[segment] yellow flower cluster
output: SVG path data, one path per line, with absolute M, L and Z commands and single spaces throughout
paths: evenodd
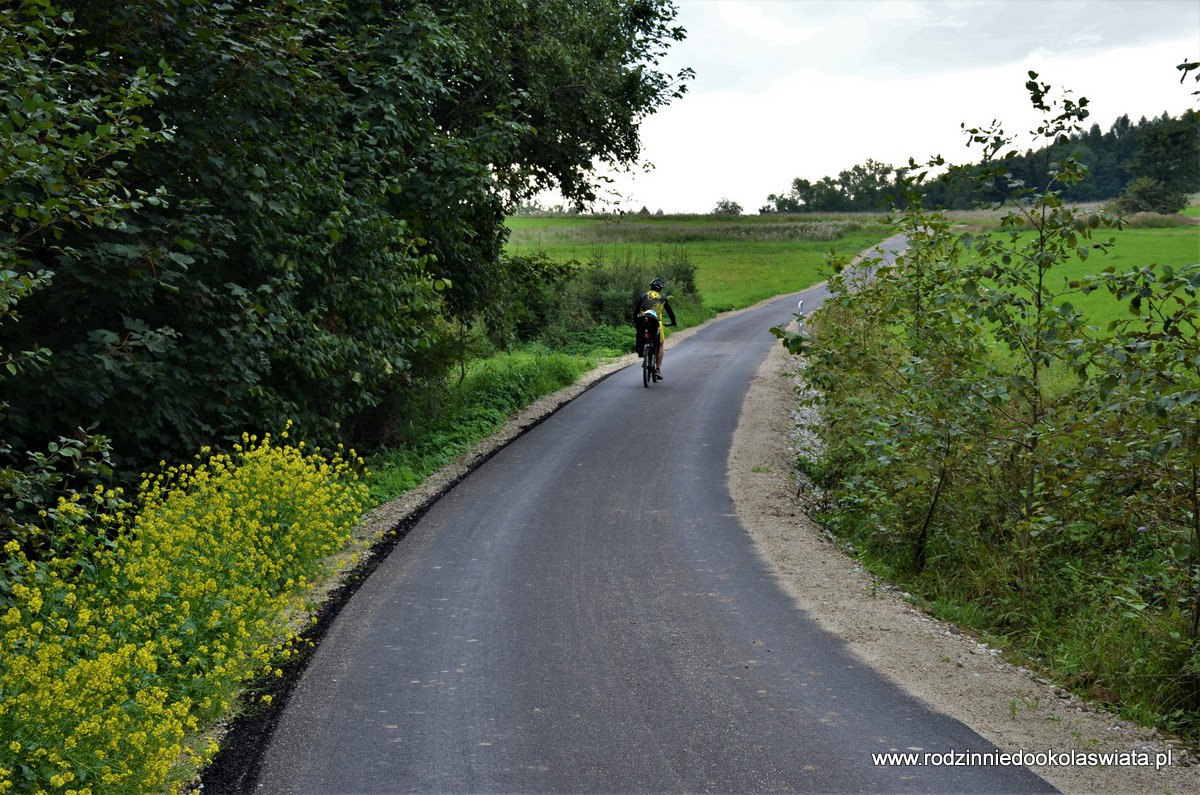
M 230 455 L 217 455 L 144 479 L 134 511 L 103 513 L 101 533 L 112 543 L 94 545 L 87 554 L 31 562 L 14 541 L 6 547 L 0 574 L 0 783 L 0 792 L 91 793 L 142 793 L 167 791 L 209 760 L 217 749 L 199 738 L 201 730 L 229 708 L 249 679 L 276 671 L 272 662 L 290 655 L 292 635 L 286 628 L 292 613 L 303 604 L 308 582 L 325 573 L 326 561 L 346 545 L 366 506 L 366 489 L 352 467 L 362 460 L 272 444 L 270 438 L 245 437 Z M 54 531 L 83 535 L 78 523 L 88 514 L 68 499 L 56 507 Z M 101 491 L 89 496 L 95 508 L 112 506 L 114 493 Z

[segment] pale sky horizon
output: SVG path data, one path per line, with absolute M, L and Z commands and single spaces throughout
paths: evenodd
M 771 193 L 786 193 L 795 177 L 816 181 L 872 159 L 898 167 L 939 154 L 954 163 L 978 162 L 981 152 L 968 147 L 961 125 L 980 126 L 997 121 L 1027 147 L 1040 145 L 1029 133 L 1041 120 L 1030 104 L 1025 84 L 1029 70 L 1054 87 L 1049 97 L 1088 98 L 1090 119 L 1106 131 L 1123 114 L 1135 121 L 1200 108 L 1194 72 L 1181 84 L 1178 63 L 1200 59 L 1200 0 L 677 0 L 677 23 L 688 30 L 687 39 L 672 46 L 661 66 L 668 73 L 690 66 L 696 73 L 685 95 L 646 119 L 642 126 L 643 162 L 653 164 L 652 171 L 615 175 L 619 199 L 597 205 L 596 211 L 648 209 L 668 213 L 707 213 L 724 197 L 754 214 Z

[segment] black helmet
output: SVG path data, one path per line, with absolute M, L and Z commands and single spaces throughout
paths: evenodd
M 650 284 L 651 289 L 656 290 L 661 290 L 664 286 L 664 281 L 660 278 L 655 278 Z

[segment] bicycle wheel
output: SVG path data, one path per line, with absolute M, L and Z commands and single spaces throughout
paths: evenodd
M 642 368 L 643 372 L 643 387 L 648 388 L 653 379 L 653 374 L 655 366 L 654 359 L 654 355 L 648 345 L 643 356 Z

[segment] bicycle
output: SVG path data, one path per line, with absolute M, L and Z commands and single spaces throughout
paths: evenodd
M 643 386 L 647 388 L 653 383 L 661 380 L 658 374 L 658 357 L 660 341 L 659 325 L 660 321 L 655 312 L 651 311 L 639 316 L 636 320 L 637 334 L 637 351 L 642 360 Z
M 642 366 L 643 386 L 647 388 L 653 383 L 659 380 L 657 373 L 657 346 L 652 344 L 646 344 L 643 349 Z

